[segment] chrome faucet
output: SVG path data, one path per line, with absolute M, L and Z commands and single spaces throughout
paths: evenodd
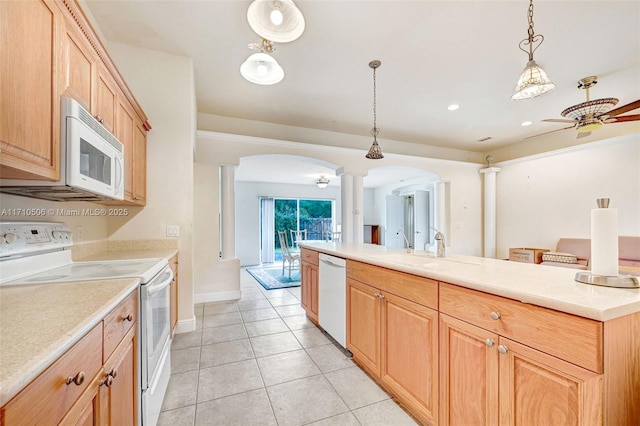
M 409 243 L 409 242 L 403 230 L 401 229 L 399 229 L 396 234 L 397 235 L 403 234 L 402 235 L 406 243 L 406 249 L 407 253 L 412 253 L 413 251 L 413 249 Z
M 434 228 L 433 228 L 436 232 L 434 239 L 436 240 L 437 246 L 437 252 L 436 256 L 442 258 L 446 257 L 445 256 L 445 237 L 443 233 Z

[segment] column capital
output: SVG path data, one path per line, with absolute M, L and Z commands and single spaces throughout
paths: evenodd
M 497 167 L 484 167 L 486 168 L 479 169 L 479 173 L 484 174 L 493 173 L 497 173 L 501 171 L 501 168 Z

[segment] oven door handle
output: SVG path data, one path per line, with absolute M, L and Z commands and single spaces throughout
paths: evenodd
M 163 276 L 156 279 L 150 284 L 146 287 L 147 295 L 151 295 L 160 291 L 166 288 L 172 282 L 174 275 L 172 269 L 168 268 L 164 273 Z

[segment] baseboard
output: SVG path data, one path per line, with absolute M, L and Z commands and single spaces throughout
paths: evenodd
M 185 333 L 191 332 L 196 330 L 196 319 L 194 315 L 192 318 L 184 320 L 179 320 L 177 323 L 175 331 L 176 334 Z
M 207 303 L 222 301 L 235 300 L 240 299 L 241 295 L 240 289 L 236 291 L 230 291 L 214 292 L 206 293 L 194 294 L 194 304 Z

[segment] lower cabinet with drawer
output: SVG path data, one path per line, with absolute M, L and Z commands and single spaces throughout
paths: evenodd
M 395 397 L 417 418 L 425 424 L 437 424 L 438 410 L 438 334 L 437 285 L 436 281 L 357 262 L 347 261 L 347 347 L 353 354 L 354 360 Z M 408 299 L 416 293 L 420 294 L 420 304 Z
M 85 425 L 137 425 L 137 337 L 138 291 L 134 291 L 98 324 L 1 409 L 2 425 L 40 424 Z

